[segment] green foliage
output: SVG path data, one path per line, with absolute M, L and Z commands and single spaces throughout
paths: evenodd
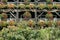
M 0 36 L 1 36 L 0 39 L 1 40 L 5 40 L 3 39 L 8 40 L 60 40 L 60 29 L 54 28 L 48 27 L 50 28 L 48 28 L 37 30 L 27 29 L 29 30 L 25 29 L 18 29 L 15 31 L 11 29 L 5 28 L 0 32 L 1 35 Z M 12 30 L 12 31 L 11 32 L 11 30 Z
M 0 13 L 0 18 L 1 20 L 2 16 Z

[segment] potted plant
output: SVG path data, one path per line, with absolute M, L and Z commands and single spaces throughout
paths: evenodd
M 2 8 L 2 4 L 0 4 L 0 10 Z
M 16 30 L 17 27 L 15 25 L 15 21 L 14 20 L 10 20 L 9 23 L 8 28 L 11 29 Z
M 35 25 L 35 22 L 34 21 L 30 19 L 28 22 L 28 27 L 29 25 L 32 29 Z
M 18 8 L 24 9 L 25 8 L 25 4 L 22 4 L 22 3 L 18 5 Z
M 55 4 L 58 10 L 59 8 L 60 10 L 60 4 Z
M 1 21 L 1 26 L 7 28 L 7 24 L 8 25 L 7 21 Z
M 0 3 L 0 9 L 5 8 L 6 8 L 6 4 Z
M 57 9 L 57 7 L 55 3 L 53 6 L 53 9 Z
M 56 26 L 60 28 L 60 21 L 57 21 L 56 25 L 58 25 Z
M 29 5 L 30 10 L 31 9 L 35 8 L 35 4 L 31 3 Z
M 44 20 L 40 20 L 39 19 L 38 24 L 40 27 L 40 28 L 44 28 L 45 26 L 45 21 Z
M 46 15 L 46 19 L 47 18 L 52 20 L 53 18 L 53 14 L 50 12 L 49 11 Z
M 41 10 L 45 8 L 46 5 L 44 4 L 38 4 L 37 8 L 38 6 L 38 9 L 42 9 Z
M 52 27 L 53 25 L 53 21 L 50 20 L 48 21 L 47 22 L 48 27 Z
M 47 6 L 48 10 L 52 10 L 53 6 L 53 4 L 47 4 Z
M 8 24 L 7 23 L 7 14 L 5 13 L 0 14 L 2 15 L 1 19 L 2 21 L 1 25 L 2 27 L 6 27 L 6 29 Z
M 7 8 L 15 8 L 17 6 L 14 4 L 7 4 Z
M 2 13 L 1 16 L 2 14 L 2 20 L 7 21 L 7 17 L 8 17 L 6 13 Z
M 23 15 L 24 19 L 28 19 L 32 17 L 31 16 L 30 12 L 26 11 Z

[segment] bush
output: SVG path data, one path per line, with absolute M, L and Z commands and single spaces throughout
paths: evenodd
M 25 29 L 18 29 L 15 31 L 11 29 L 4 28 L 0 33 L 1 34 L 0 37 L 1 35 L 0 39 L 2 40 L 6 39 L 4 40 L 60 40 L 60 29 L 54 28 L 48 28 L 37 30 L 27 29 L 29 30 Z

